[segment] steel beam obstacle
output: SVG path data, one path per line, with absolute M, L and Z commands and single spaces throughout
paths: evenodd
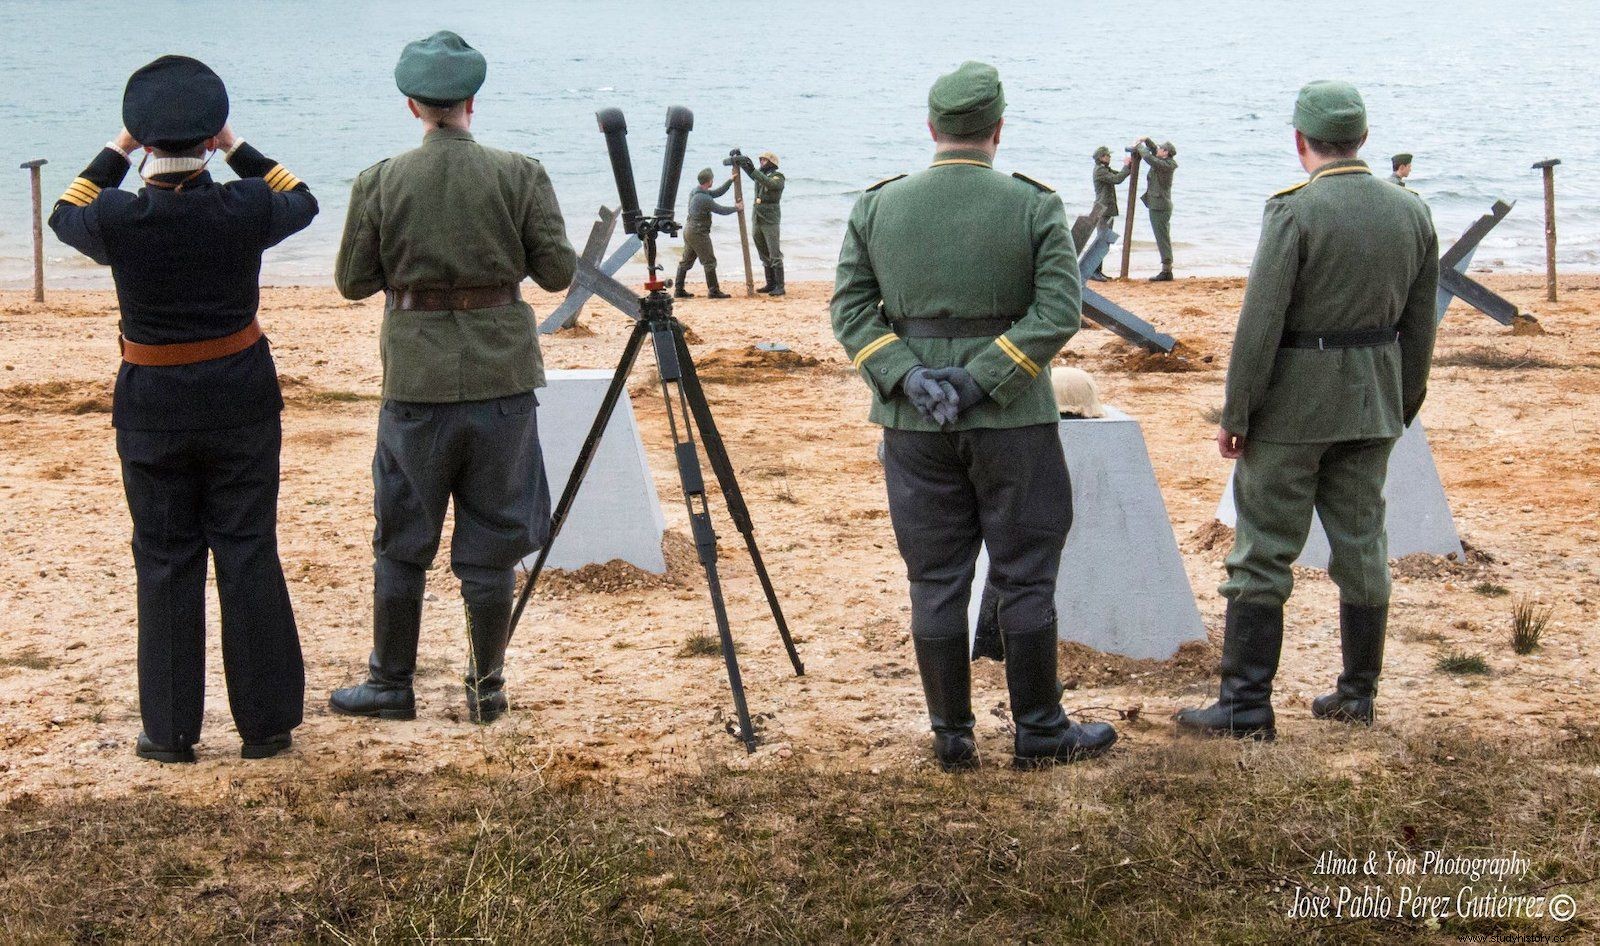
M 586 261 L 591 275 L 596 271 L 608 277 L 613 276 L 640 251 L 643 244 L 638 236 L 629 234 L 618 249 L 602 262 L 602 258 L 616 229 L 621 213 L 601 206 L 599 210 L 599 219 L 593 226 L 580 257 L 580 270 Z M 575 325 L 582 307 L 595 293 L 596 282 L 591 278 L 585 282 L 575 278 L 564 301 L 539 327 L 540 334 L 550 334 Z M 637 317 L 637 298 L 634 297 L 632 314 Z
M 1170 354 L 1176 346 L 1176 340 L 1107 298 L 1092 288 L 1088 276 L 1101 266 L 1117 236 L 1113 230 L 1101 227 L 1094 234 L 1079 259 L 1080 279 L 1083 285 L 1082 292 L 1083 315 L 1127 341 L 1155 353 Z M 1079 225 L 1087 218 L 1080 218 Z
M 1503 325 L 1512 326 L 1520 313 L 1515 304 L 1465 275 L 1481 240 L 1511 212 L 1516 202 L 1496 200 L 1490 211 L 1474 222 L 1453 245 L 1441 255 L 1436 315 L 1441 322 L 1452 299 L 1459 299 Z

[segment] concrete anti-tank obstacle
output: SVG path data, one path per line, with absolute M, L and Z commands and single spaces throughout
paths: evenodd
M 1207 636 L 1137 420 L 1107 405 L 1104 417 L 1063 419 L 1057 427 L 1072 483 L 1073 521 L 1062 556 L 1055 598 L 1060 638 L 1133 658 L 1168 659 L 1186 642 Z M 975 627 L 988 563 L 986 551 L 980 551 L 968 615 Z
M 1443 556 L 1464 557 L 1464 551 L 1450 511 L 1448 501 L 1420 421 L 1414 421 L 1404 432 L 1391 455 L 1384 491 L 1389 558 L 1397 558 L 1420 552 Z M 1330 548 L 1320 520 L 1314 513 L 1310 533 L 1296 565 L 1326 570 L 1329 562 Z M 1233 475 L 1231 471 L 1215 517 L 1230 528 L 1237 528 L 1237 515 L 1233 498 Z
M 615 409 L 566 523 L 553 547 L 546 567 L 570 569 L 618 559 L 658 575 L 666 570 L 662 546 L 664 520 L 631 404 L 628 398 L 621 398 Z M 610 370 L 547 370 L 548 386 L 539 390 L 538 427 L 552 498 L 559 497 L 612 378 Z M 523 568 L 531 566 L 536 554 L 523 561 Z

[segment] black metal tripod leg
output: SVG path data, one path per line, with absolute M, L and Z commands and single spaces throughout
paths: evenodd
M 703 473 L 694 436 L 695 427 L 689 404 L 688 389 L 683 386 L 683 366 L 687 363 L 681 345 L 681 325 L 671 320 L 669 329 L 665 324 L 653 328 L 652 335 L 678 471 L 698 555 L 707 577 L 708 590 L 718 630 L 720 648 L 724 659 L 741 731 L 740 736 L 749 752 L 754 752 L 756 744 L 754 729 L 749 713 L 717 568 L 716 534 L 711 521 Z
M 552 517 L 550 534 L 528 574 L 512 615 L 508 635 L 514 633 L 555 541 L 567 519 L 617 404 L 626 390 L 626 386 L 644 338 L 648 331 L 643 322 L 636 322 L 590 430 L 580 449 Z
M 786 651 L 797 676 L 804 676 L 804 666 L 793 640 L 776 593 L 754 535 L 754 525 L 731 462 L 706 398 L 680 325 L 675 329 L 677 353 L 682 375 L 681 382 L 706 454 L 719 483 L 731 518 L 742 535 Z

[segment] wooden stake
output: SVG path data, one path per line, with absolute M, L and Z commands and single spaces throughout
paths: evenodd
M 1139 185 L 1139 172 L 1142 162 L 1139 152 L 1133 151 L 1122 253 L 1120 279 L 1128 280 L 1132 243 L 1132 237 Z
M 32 223 L 34 258 L 34 301 L 41 303 L 45 300 L 44 285 L 43 229 L 42 222 L 41 167 L 48 162 L 45 158 L 21 163 L 21 168 L 29 170 L 30 176 L 33 218 Z
M 1542 170 L 1544 188 L 1547 285 L 1547 301 L 1557 302 L 1556 242 L 1557 238 L 1555 208 L 1554 167 L 1562 162 L 1558 158 L 1552 158 L 1533 164 L 1533 168 Z
M 743 256 L 744 271 L 746 279 L 747 297 L 753 297 L 755 293 L 753 282 L 750 242 L 743 200 L 741 167 L 735 163 L 732 168 L 735 202 L 738 207 L 737 213 Z

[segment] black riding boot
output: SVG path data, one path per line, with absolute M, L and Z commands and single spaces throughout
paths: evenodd
M 1103 273 L 1103 266 L 1098 266 L 1087 278 L 1092 281 L 1103 282 L 1108 281 L 1108 277 Z
M 711 299 L 725 299 L 730 298 L 730 295 L 722 291 L 719 284 L 717 275 L 715 269 L 706 269 L 705 275 L 708 291 L 707 296 Z
M 369 659 L 369 679 L 362 684 L 334 691 L 330 698 L 330 707 L 338 714 L 396 720 L 411 720 L 416 716 L 413 685 L 423 602 L 420 588 L 416 594 L 384 594 L 381 589 L 374 594 L 374 646 Z
M 1004 642 L 1006 678 L 1015 727 L 1014 764 L 1021 768 L 1032 768 L 1093 757 L 1103 753 L 1115 743 L 1117 735 L 1113 727 L 1101 722 L 1073 724 L 1060 705 L 1061 688 L 1057 675 L 1057 624 L 1053 619 L 1036 629 L 1025 632 L 1004 631 Z
M 757 293 L 770 293 L 774 284 L 774 272 L 773 267 L 767 264 L 763 263 L 765 281 L 764 285 L 756 289 Z
M 1173 281 L 1174 277 L 1170 266 L 1164 266 L 1162 270 L 1154 276 L 1150 277 L 1148 281 L 1153 282 L 1160 282 Z
M 768 290 L 768 294 L 773 297 L 782 296 L 786 294 L 784 279 L 784 267 L 782 263 L 777 263 L 772 266 L 772 272 L 773 274 L 771 288 Z
M 1209 707 L 1183 709 L 1176 716 L 1178 729 L 1196 734 L 1270 740 L 1275 739 L 1275 717 L 1271 702 L 1272 683 L 1278 666 L 1283 634 L 1283 609 L 1281 605 L 1271 606 L 1229 601 L 1227 609 L 1218 701 Z
M 687 265 L 680 265 L 677 270 L 674 282 L 674 290 L 673 294 L 675 298 L 692 298 L 694 294 L 686 291 L 685 284 L 689 270 Z
M 934 751 L 941 768 L 947 772 L 975 768 L 978 764 L 976 745 L 973 733 L 975 723 L 970 700 L 970 670 L 966 636 L 932 638 L 913 636 L 914 646 L 934 737 Z
M 1373 721 L 1377 681 L 1381 670 L 1387 621 L 1388 605 L 1369 606 L 1340 603 L 1340 619 L 1343 671 L 1338 680 L 1335 692 L 1316 698 L 1312 705 L 1314 718 L 1369 724 Z
M 466 697 L 470 720 L 477 723 L 492 723 L 506 712 L 509 704 L 504 688 L 503 664 L 509 637 L 512 600 L 508 597 L 502 601 L 466 603 L 469 644 L 468 664 L 465 679 Z

